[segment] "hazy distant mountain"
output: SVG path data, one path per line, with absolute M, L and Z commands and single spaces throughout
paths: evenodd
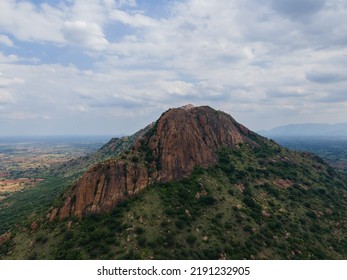
M 330 124 L 310 123 L 305 124 L 293 124 L 282 126 L 277 127 L 270 130 L 264 131 L 258 131 L 261 135 L 273 137 L 276 136 L 278 137 L 283 136 L 302 136 L 307 137 L 311 136 L 330 137 L 347 137 L 347 123 Z

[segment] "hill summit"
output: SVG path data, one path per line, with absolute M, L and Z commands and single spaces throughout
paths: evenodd
M 218 161 L 217 151 L 224 146 L 230 148 L 242 143 L 246 143 L 253 147 L 259 145 L 250 138 L 257 135 L 234 120 L 230 115 L 213 109 L 207 106 L 195 107 L 190 104 L 182 107 L 168 110 L 158 120 L 144 135 L 137 140 L 131 150 L 119 158 L 96 165 L 89 169 L 87 173 L 79 179 L 68 195 L 63 206 L 59 209 L 54 209 L 51 216 L 52 221 L 57 214 L 62 219 L 71 215 L 81 217 L 88 214 L 106 212 L 110 212 L 121 201 L 154 183 L 161 183 L 179 179 L 189 176 L 196 166 L 207 167 Z

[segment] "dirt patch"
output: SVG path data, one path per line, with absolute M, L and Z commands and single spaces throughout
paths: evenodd
M 243 192 L 245 188 L 243 184 L 236 184 L 235 187 L 243 193 Z
M 286 189 L 292 186 L 293 184 L 294 183 L 290 180 L 286 179 L 278 179 L 273 182 L 276 186 L 277 186 L 282 189 Z
M 1 178 L 0 181 L 0 201 L 1 199 L 1 194 L 14 192 L 19 191 L 25 188 L 34 186 L 37 182 L 43 181 L 43 179 L 33 179 L 27 178 L 11 179 Z
M 347 174 L 347 162 L 329 162 L 330 166 Z

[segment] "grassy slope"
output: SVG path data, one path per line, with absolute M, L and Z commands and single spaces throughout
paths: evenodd
M 11 229 L 17 225 L 24 226 L 29 223 L 33 218 L 43 214 L 51 205 L 60 201 L 57 197 L 61 196 L 68 187 L 74 183 L 80 173 L 76 173 L 67 177 L 60 176 L 52 177 L 47 177 L 45 181 L 37 183 L 35 186 L 12 194 L 1 202 L 0 207 L 0 235 L 5 232 Z
M 198 168 L 191 177 L 177 182 L 154 185 L 115 209 L 113 213 L 91 216 L 80 221 L 75 220 L 49 223 L 42 219 L 38 230 L 18 231 L 13 239 L 2 248 L 4 258 L 83 259 L 151 259 L 212 259 L 223 258 L 240 259 L 244 258 L 277 259 L 338 259 L 347 257 L 347 236 L 346 231 L 347 199 L 346 180 L 319 159 L 311 155 L 291 152 L 273 143 L 258 139 L 264 146 L 255 150 L 245 145 L 232 150 L 221 149 L 219 164 L 206 170 Z M 280 183 L 279 179 L 286 180 L 284 185 Z

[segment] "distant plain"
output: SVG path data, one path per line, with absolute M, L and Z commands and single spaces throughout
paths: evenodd
M 27 136 L 19 137 L 0 137 L 0 201 L 14 193 L 35 186 L 37 183 L 45 180 L 44 178 L 48 176 L 50 171 L 55 166 L 72 159 L 86 155 L 98 149 L 112 137 L 108 136 L 43 136 L 39 137 Z

